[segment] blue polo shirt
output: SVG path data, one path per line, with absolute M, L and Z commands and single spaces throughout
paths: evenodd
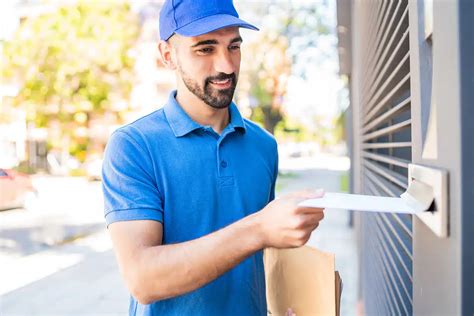
M 202 126 L 192 120 L 178 104 L 173 90 L 165 107 L 115 131 L 108 142 L 103 167 L 103 187 L 105 202 L 105 217 L 107 225 L 116 221 L 153 220 L 163 222 L 163 244 L 181 243 L 204 236 L 262 209 L 269 201 L 273 200 L 278 167 L 277 144 L 271 135 L 251 121 L 242 118 L 234 102 L 229 106 L 230 122 L 220 136 L 210 126 Z M 141 305 L 131 296 L 129 315 L 267 315 L 262 251 L 259 251 L 228 272 L 201 288 L 180 296 L 155 302 L 148 305 Z

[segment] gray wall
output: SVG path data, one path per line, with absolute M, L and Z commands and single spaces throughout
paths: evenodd
M 407 222 L 407 218 L 359 215 L 356 219 L 359 236 L 361 276 L 360 294 L 367 314 L 474 315 L 474 295 L 470 288 L 474 282 L 474 161 L 474 0 L 433 0 L 432 10 L 426 10 L 429 0 L 393 1 L 393 5 L 408 6 L 408 24 L 409 54 L 408 66 L 401 65 L 403 54 L 394 55 L 400 68 L 387 67 L 388 74 L 380 76 L 389 81 L 388 73 L 401 72 L 390 79 L 403 80 L 403 74 L 409 73 L 408 90 L 402 89 L 384 101 L 380 99 L 374 103 L 386 102 L 368 122 L 366 118 L 374 104 L 371 86 L 387 95 L 392 92 L 395 81 L 382 86 L 378 80 L 377 58 L 383 58 L 382 49 L 390 43 L 383 40 L 384 34 L 399 39 L 386 25 L 392 16 L 399 20 L 399 12 L 389 5 L 390 1 L 352 0 L 350 6 L 344 5 L 345 0 L 339 0 L 338 9 L 351 11 L 350 15 L 338 13 L 339 24 L 349 27 L 350 38 L 340 35 L 342 48 L 341 60 L 342 71 L 351 77 L 351 102 L 353 121 L 353 178 L 355 192 L 380 195 L 395 195 L 404 187 L 405 167 L 396 164 L 398 160 L 444 169 L 449 172 L 449 238 L 439 238 L 415 216 Z M 390 120 L 368 130 L 364 128 L 373 120 L 397 106 L 404 97 L 409 97 L 409 114 L 400 112 Z M 411 119 L 410 124 L 377 138 L 367 139 L 366 135 L 407 120 Z M 374 144 L 398 142 L 411 143 L 403 148 L 374 149 Z M 427 37 L 424 20 L 432 14 L 432 35 Z M 435 134 L 428 132 L 431 123 Z M 389 159 L 384 162 L 377 159 L 381 157 Z M 392 62 L 387 58 L 383 64 Z
M 462 212 L 461 218 L 462 240 L 461 272 L 462 310 L 462 315 L 474 315 L 474 296 L 472 288 L 474 284 L 474 169 L 473 165 L 474 161 L 474 60 L 474 37 L 473 33 L 474 25 L 474 3 L 470 0 L 464 0 L 459 7 L 460 42 L 461 76 L 461 123 L 462 151 L 461 160 L 462 174 L 461 185 L 463 189 L 461 202 Z
M 462 195 L 461 176 L 461 137 L 460 120 L 461 116 L 460 99 L 460 54 L 458 5 L 456 1 L 433 1 L 433 27 L 432 44 L 428 45 L 424 37 L 424 13 L 423 1 L 410 1 L 411 62 L 412 76 L 411 87 L 413 107 L 412 114 L 418 124 L 413 124 L 413 163 L 446 169 L 449 173 L 449 224 L 449 237 L 443 239 L 435 236 L 427 226 L 415 217 L 413 224 L 414 233 L 413 244 L 413 298 L 415 315 L 459 315 L 461 311 L 461 199 Z M 424 157 L 423 150 L 428 146 L 425 131 L 427 122 L 425 118 L 431 116 L 436 109 L 437 115 L 434 121 L 437 132 L 434 142 L 436 149 L 431 157 Z

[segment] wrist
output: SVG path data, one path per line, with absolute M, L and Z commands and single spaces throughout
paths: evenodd
M 245 220 L 247 223 L 249 231 L 249 236 L 252 236 L 252 241 L 255 242 L 256 251 L 263 249 L 267 247 L 266 236 L 264 228 L 264 223 L 260 211 L 250 215 L 245 218 Z

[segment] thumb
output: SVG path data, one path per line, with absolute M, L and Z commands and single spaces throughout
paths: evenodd
M 325 190 L 323 188 L 319 188 L 315 190 L 314 193 L 313 192 L 315 198 L 320 198 L 324 196 L 325 194 Z

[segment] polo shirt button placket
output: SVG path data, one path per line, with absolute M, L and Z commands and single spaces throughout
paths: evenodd
M 231 168 L 230 167 L 229 162 L 227 159 L 220 157 L 218 159 L 218 173 L 220 177 L 225 177 L 232 176 Z
M 217 147 L 217 166 L 218 170 L 219 182 L 220 186 L 230 186 L 234 184 L 234 180 L 232 172 L 229 164 L 229 160 L 225 158 L 225 151 L 220 142 Z

